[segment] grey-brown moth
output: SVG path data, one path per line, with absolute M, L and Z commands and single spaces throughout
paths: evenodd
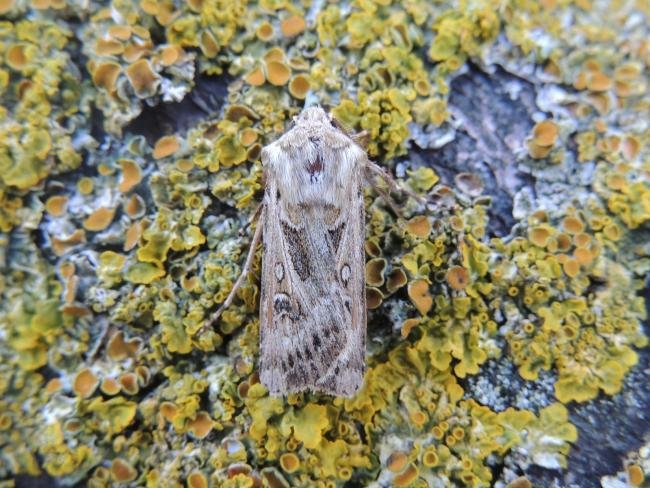
M 260 380 L 274 396 L 307 390 L 341 396 L 351 396 L 361 387 L 365 366 L 366 315 L 364 242 L 365 230 L 364 186 L 373 174 L 382 176 L 393 188 L 396 184 L 381 168 L 369 160 L 357 137 L 350 134 L 320 107 L 308 107 L 294 118 L 293 127 L 277 140 L 262 149 L 262 161 L 266 184 L 258 223 L 244 268 L 231 293 L 211 322 L 228 306 L 250 267 L 255 250 L 263 232 L 263 246 L 260 315 Z

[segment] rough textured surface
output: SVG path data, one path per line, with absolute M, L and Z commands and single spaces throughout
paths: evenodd
M 576 2 L 373 0 L 287 2 L 283 0 L 114 0 L 102 3 L 71 0 L 0 0 L 0 339 L 0 480 L 22 486 L 253 486 L 505 486 L 521 475 L 540 486 L 618 486 L 622 483 L 647 484 L 650 471 L 648 420 L 647 275 L 650 268 L 650 131 L 647 120 L 650 38 L 648 2 Z M 369 155 L 427 201 L 427 205 L 394 191 L 403 219 L 371 188 L 366 189 L 367 228 L 368 368 L 360 394 L 348 400 L 305 394 L 272 399 L 258 378 L 259 258 L 236 299 L 212 330 L 203 327 L 237 279 L 252 231 L 248 223 L 263 190 L 260 149 L 283 133 L 306 102 L 327 106 L 350 131 L 367 131 Z
M 645 350 L 640 355 L 638 364 L 627 378 L 621 393 L 611 398 L 600 398 L 589 404 L 572 408 L 570 412 L 571 421 L 576 425 L 581 433 L 580 438 L 569 457 L 570 470 L 564 477 L 564 484 L 573 483 L 579 486 L 583 484 L 597 485 L 600 477 L 619 471 L 622 467 L 622 461 L 629 452 L 636 451 L 647 441 L 650 434 L 650 383 L 647 378 L 650 373 L 650 354 Z M 542 478 L 539 484 L 545 484 Z
M 143 136 L 152 147 L 157 140 L 164 136 L 172 134 L 185 134 L 194 126 L 203 120 L 216 117 L 226 102 L 227 90 L 229 80 L 227 76 L 211 77 L 198 75 L 193 90 L 179 102 L 171 102 L 163 103 L 150 107 L 145 107 L 142 113 L 125 127 L 125 131 L 130 134 Z M 98 113 L 97 121 L 100 126 L 102 118 Z
M 470 66 L 466 72 L 451 82 L 450 111 L 461 122 L 456 131 L 454 140 L 437 149 L 422 150 L 414 149 L 413 161 L 433 167 L 447 185 L 453 185 L 457 173 L 470 172 L 481 175 L 486 191 L 493 199 L 487 231 L 492 235 L 503 236 L 509 234 L 516 222 L 512 215 L 512 199 L 517 192 L 526 188 L 535 193 L 534 179 L 517 169 L 517 146 L 532 127 L 532 115 L 537 112 L 535 104 L 536 93 L 534 86 L 497 68 L 487 74 L 475 66 Z M 568 458 L 570 469 L 563 473 L 534 466 L 525 470 L 515 459 L 506 458 L 505 467 L 526 474 L 534 486 L 572 486 L 581 487 L 600 486 L 601 477 L 622 470 L 623 460 L 629 452 L 637 451 L 650 437 L 650 350 L 646 348 L 639 352 L 639 361 L 627 377 L 620 393 L 612 397 L 599 398 L 585 405 L 576 405 L 569 408 L 571 421 L 578 427 L 579 436 Z M 505 356 L 485 364 L 480 373 L 462 383 L 468 397 L 472 397 L 499 412 L 510 406 L 537 411 L 548 405 L 553 396 L 554 375 L 547 373 L 534 382 L 521 380 L 509 358 Z M 640 293 L 645 297 L 650 287 Z M 499 472 L 504 468 L 492 467 Z
M 467 172 L 479 175 L 483 182 L 486 194 L 492 196 L 492 205 L 488 212 L 490 218 L 488 233 L 495 236 L 507 236 L 516 222 L 512 214 L 513 200 L 516 193 L 524 188 L 533 189 L 531 178 L 518 170 L 518 155 L 521 151 L 523 142 L 533 126 L 532 115 L 538 111 L 535 105 L 536 91 L 531 83 L 507 73 L 502 68 L 496 67 L 488 74 L 471 63 L 465 73 L 454 78 L 450 86 L 449 109 L 457 127 L 454 140 L 441 148 L 415 152 L 414 158 L 434 167 L 445 184 L 454 186 L 454 177 L 459 173 Z

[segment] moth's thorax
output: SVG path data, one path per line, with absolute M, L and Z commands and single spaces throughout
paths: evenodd
M 266 171 L 272 173 L 273 179 L 277 184 L 282 200 L 291 204 L 332 204 L 339 205 L 345 202 L 351 188 L 358 187 L 362 161 L 365 156 L 365 152 L 344 133 L 330 124 L 329 117 L 320 109 L 307 109 L 296 118 L 295 126 L 279 139 L 264 148 L 262 158 Z

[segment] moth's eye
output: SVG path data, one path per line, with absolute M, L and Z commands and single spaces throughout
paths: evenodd
M 330 119 L 330 123 L 332 127 L 337 128 L 335 129 L 343 130 L 343 128 L 339 121 L 336 118 L 332 117 Z

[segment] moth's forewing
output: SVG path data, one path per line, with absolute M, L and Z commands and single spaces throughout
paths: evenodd
M 264 246 L 260 316 L 260 378 L 273 395 L 284 395 L 291 392 L 309 390 L 344 396 L 353 395 L 362 384 L 365 352 L 366 318 L 363 244 L 365 223 L 363 195 L 365 153 L 348 135 L 332 125 L 326 113 L 321 108 L 309 108 L 302 112 L 293 128 L 277 141 L 264 148 L 262 156 L 266 176 L 264 234 Z

